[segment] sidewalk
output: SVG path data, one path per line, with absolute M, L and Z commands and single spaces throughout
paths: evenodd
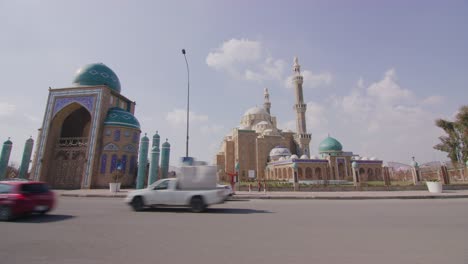
M 363 191 L 359 192 L 355 191 L 351 192 L 300 192 L 259 192 L 255 191 L 249 192 L 243 191 L 239 191 L 229 200 L 258 199 L 300 199 L 345 200 L 383 199 L 436 199 L 459 198 L 468 198 L 468 190 L 448 190 L 441 193 L 430 193 L 427 191 Z M 70 197 L 92 197 L 115 198 L 122 198 L 126 197 L 127 193 L 134 189 L 124 189 L 116 193 L 112 193 L 107 189 L 93 189 L 89 190 L 54 190 L 59 196 Z

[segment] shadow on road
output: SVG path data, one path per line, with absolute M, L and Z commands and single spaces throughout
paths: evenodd
M 75 217 L 76 216 L 66 215 L 52 214 L 49 214 L 45 215 L 31 215 L 18 218 L 13 222 L 22 223 L 46 223 L 63 221 L 71 219 Z
M 205 210 L 207 211 L 202 212 L 202 214 L 253 214 L 268 213 L 272 213 L 272 212 L 264 210 L 247 209 L 241 208 L 209 208 Z M 147 209 L 143 212 L 158 212 L 179 213 L 188 213 L 193 214 L 193 212 L 191 212 L 189 208 L 149 208 L 151 209 Z

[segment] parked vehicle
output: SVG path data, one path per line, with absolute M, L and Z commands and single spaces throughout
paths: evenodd
M 45 214 L 54 208 L 56 201 L 55 194 L 51 191 L 46 183 L 31 181 L 0 181 L 0 221 L 8 221 L 20 216 L 34 213 Z
M 140 211 L 147 207 L 170 206 L 181 206 L 190 207 L 193 212 L 203 212 L 209 205 L 222 203 L 227 199 L 227 195 L 224 189 L 218 189 L 216 186 L 216 166 L 187 166 L 182 169 L 180 174 L 176 178 L 162 179 L 154 183 L 147 188 L 130 192 L 125 200 L 135 211 Z

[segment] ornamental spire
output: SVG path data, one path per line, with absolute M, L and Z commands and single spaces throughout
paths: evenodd
M 293 71 L 298 75 L 300 75 L 300 66 L 298 62 L 298 58 L 296 55 L 294 58 Z

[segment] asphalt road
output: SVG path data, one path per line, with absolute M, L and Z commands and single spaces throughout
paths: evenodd
M 0 263 L 41 263 L 92 264 L 109 263 L 223 263 L 361 263 L 457 263 L 468 264 L 468 199 L 388 200 L 336 201 L 316 200 L 265 200 L 235 201 L 213 207 L 207 212 L 199 214 L 191 213 L 184 209 L 168 209 L 133 212 L 118 198 L 70 198 L 62 197 L 56 210 L 44 217 L 32 216 L 9 223 L 0 222 Z

